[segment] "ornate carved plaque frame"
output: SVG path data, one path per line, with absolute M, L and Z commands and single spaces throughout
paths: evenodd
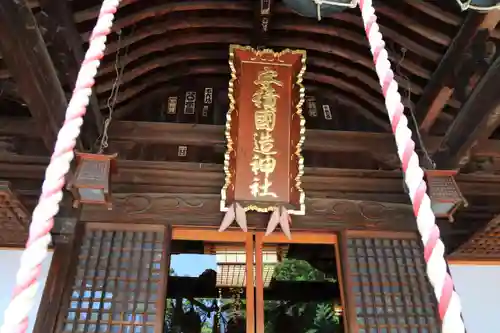
M 227 116 L 226 131 L 227 149 L 224 162 L 225 182 L 221 192 L 221 211 L 227 211 L 230 205 L 237 202 L 247 211 L 270 212 L 280 206 L 285 207 L 289 214 L 305 215 L 305 195 L 301 185 L 301 178 L 304 169 L 302 153 L 302 146 L 305 136 L 305 120 L 302 114 L 302 106 L 304 102 L 305 89 L 302 83 L 305 70 L 306 55 L 305 51 L 288 49 L 280 52 L 269 50 L 256 50 L 250 47 L 230 45 L 230 57 L 231 79 L 229 85 L 229 108 Z

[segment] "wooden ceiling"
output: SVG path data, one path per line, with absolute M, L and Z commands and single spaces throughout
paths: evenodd
M 305 148 L 344 162 L 330 165 L 329 173 L 341 168 L 358 169 L 354 160 L 371 156 L 380 163 L 363 167 L 375 175 L 381 169 L 394 172 L 396 179 L 400 179 L 399 171 L 386 167 L 389 161 L 398 165 L 382 98 L 358 9 L 354 9 L 323 18 L 320 22 L 294 13 L 279 0 L 271 1 L 271 15 L 260 14 L 260 1 L 246 0 L 176 1 L 152 0 L 122 0 L 102 65 L 97 74 L 95 91 L 90 103 L 80 147 L 91 147 L 102 129 L 103 119 L 108 113 L 107 103 L 116 77 L 116 63 L 124 67 L 110 135 L 111 142 L 124 158 L 137 161 L 168 161 L 168 156 L 152 158 L 130 152 L 142 144 L 140 151 L 166 151 L 168 147 L 182 144 L 198 146 L 223 145 L 221 125 L 192 126 L 170 123 L 146 123 L 158 110 L 155 106 L 157 101 L 195 81 L 214 82 L 223 89 L 229 79 L 228 46 L 233 43 L 270 47 L 274 49 L 295 48 L 308 50 L 306 84 L 308 92 L 328 101 L 339 101 L 344 107 L 335 116 L 341 118 L 354 113 L 373 123 L 372 127 L 349 128 L 341 131 L 310 129 Z M 500 155 L 499 104 L 500 98 L 495 89 L 500 76 L 500 62 L 497 51 L 500 40 L 499 13 L 460 12 L 453 1 L 386 0 L 376 3 L 379 20 L 409 114 L 413 112 L 427 149 L 440 168 L 458 168 L 479 187 L 488 185 L 493 188 L 485 194 L 479 190 L 466 196 L 473 206 L 459 217 L 455 227 L 462 240 L 500 212 L 500 193 L 492 192 L 495 183 L 500 181 L 498 162 Z M 99 11 L 100 0 L 4 0 L 0 5 L 0 178 L 14 181 L 30 202 L 36 193 L 30 186 L 39 186 L 40 176 L 28 176 L 19 170 L 45 157 L 52 147 L 66 107 L 89 36 Z M 402 203 L 390 195 L 405 196 L 402 185 L 397 191 L 386 194 L 384 201 Z M 131 174 L 128 191 L 141 186 Z M 213 193 L 219 184 L 214 184 L 205 193 Z M 372 191 L 381 184 L 370 182 Z

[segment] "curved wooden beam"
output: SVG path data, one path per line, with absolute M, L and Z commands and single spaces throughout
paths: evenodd
M 121 63 L 125 66 L 140 58 L 153 53 L 165 51 L 170 48 L 189 45 L 217 43 L 224 44 L 229 44 L 233 43 L 242 44 L 250 44 L 249 37 L 242 34 L 234 33 L 226 33 L 192 34 L 180 34 L 174 37 L 170 36 L 160 39 L 151 40 L 150 43 L 141 46 L 133 50 L 121 58 Z M 332 54 L 343 58 L 354 63 L 361 65 L 368 70 L 373 71 L 373 62 L 370 57 L 368 49 L 359 47 L 357 51 L 340 47 L 337 45 L 345 45 L 345 41 L 337 41 L 335 45 L 335 38 L 332 38 L 332 44 L 310 40 L 306 38 L 292 37 L 283 38 L 277 37 L 269 41 L 269 47 L 291 48 L 304 49 L 326 54 L 325 56 Z M 407 69 L 408 72 L 426 79 L 429 78 L 432 72 L 406 59 L 401 66 Z M 107 60 L 103 65 L 100 71 L 100 75 L 114 71 L 114 57 L 111 62 L 111 56 L 106 56 Z
M 129 102 L 118 106 L 114 112 L 114 117 L 117 119 L 122 119 L 136 109 L 144 105 L 149 103 L 160 96 L 165 96 L 181 89 L 181 85 L 173 85 L 170 83 L 167 85 L 162 85 L 158 87 L 154 88 L 150 90 L 146 93 L 142 95 L 140 99 L 133 99 Z M 214 83 L 215 86 L 222 86 L 223 84 L 228 82 L 226 74 L 218 79 L 214 76 L 210 76 L 210 81 Z
M 373 60 L 369 60 L 369 48 L 360 48 L 357 50 L 340 48 L 339 46 L 344 44 L 344 41 L 336 41 L 332 37 L 332 43 L 317 42 L 307 39 L 299 39 L 295 37 L 288 37 L 284 38 L 275 38 L 269 42 L 270 47 L 296 48 L 310 50 L 328 54 L 334 54 L 361 65 L 370 70 L 374 70 L 373 65 Z M 424 68 L 410 60 L 405 60 L 401 65 L 401 67 L 406 69 L 410 73 L 420 77 L 427 80 L 432 74 L 431 70 Z M 389 56 L 393 61 L 397 62 L 401 59 Z
M 401 22 L 402 25 L 427 39 L 443 45 L 447 45 L 446 40 L 451 41 L 451 37 L 444 34 L 439 30 L 421 24 L 409 15 L 405 15 L 404 11 L 395 11 L 392 9 L 393 5 L 389 3 L 389 1 L 379 2 L 377 9 L 377 13 L 381 13 L 395 23 Z M 358 26 L 359 28 L 363 28 L 363 23 L 360 16 L 359 11 L 355 10 L 356 11 L 346 11 L 330 15 L 329 18 Z M 295 14 L 292 10 L 283 5 L 279 6 L 276 6 L 275 13 L 282 13 Z
M 357 112 L 362 116 L 377 125 L 383 129 L 387 132 L 391 132 L 391 129 L 388 116 L 382 117 L 382 118 L 376 115 L 372 112 L 357 102 L 357 101 L 345 96 L 344 94 L 340 93 L 340 98 L 338 91 L 332 91 L 331 87 L 326 88 L 319 86 L 317 86 L 311 83 L 306 86 L 306 88 L 311 95 L 320 96 L 326 100 L 331 101 L 335 98 L 338 98 L 345 105 L 350 107 Z M 335 93 L 334 98 L 331 97 L 332 93 Z
M 181 30 L 205 28 L 223 28 L 252 29 L 253 24 L 251 20 L 246 21 L 239 18 L 222 17 L 214 17 L 209 20 L 204 20 L 196 16 L 189 16 L 180 21 L 177 17 L 172 18 L 166 15 L 165 20 L 159 21 L 144 27 L 138 31 L 134 31 L 133 35 L 122 37 L 119 45 L 117 40 L 110 42 L 105 52 L 108 54 L 116 52 L 119 46 L 123 47 L 145 39 L 152 36 L 164 34 L 172 31 Z M 364 47 L 368 47 L 365 35 L 361 33 L 330 24 L 324 24 L 307 20 L 299 16 L 292 19 L 283 18 L 275 15 L 271 31 L 278 31 L 296 32 L 331 36 L 347 40 Z M 438 61 L 441 57 L 441 54 L 418 43 L 391 29 L 383 27 L 382 31 L 387 38 L 392 40 L 413 53 L 434 62 Z M 92 31 L 88 31 L 82 34 L 82 39 L 87 41 Z
M 176 32 L 180 30 L 184 33 L 188 32 L 189 29 L 193 29 L 216 28 L 226 32 L 234 31 L 233 29 L 249 30 L 246 32 L 250 33 L 253 28 L 251 20 L 245 21 L 240 18 L 222 17 L 215 17 L 208 20 L 204 20 L 199 17 L 187 17 L 181 21 L 176 18 L 158 22 L 156 20 L 154 24 L 148 25 L 128 36 L 122 36 L 119 44 L 117 39 L 109 43 L 105 51 L 106 55 L 114 53 L 120 48 L 124 48 L 137 42 L 142 41 L 149 37 L 168 34 L 175 31 Z M 85 41 L 89 38 L 91 31 L 81 34 Z
M 368 45 L 365 34 L 354 30 L 345 29 L 329 24 L 319 24 L 308 21 L 308 24 L 297 25 L 294 21 L 284 22 L 280 21 L 278 17 L 271 28 L 274 30 L 282 30 L 296 32 L 300 32 L 332 36 L 349 40 L 364 47 L 368 47 Z M 381 31 L 386 39 L 393 41 L 417 55 L 434 62 L 440 60 L 441 54 L 424 46 L 397 32 L 387 27 L 381 26 Z
M 367 108 L 368 103 L 358 101 L 351 97 L 343 91 L 337 88 L 333 88 L 325 84 L 310 81 L 305 79 L 306 91 L 321 93 L 321 97 L 327 100 L 332 100 L 332 94 L 344 104 L 351 107 L 363 116 L 388 132 L 390 129 L 388 121 L 381 117 L 376 116 L 371 108 Z M 115 110 L 114 117 L 118 119 L 123 118 L 131 112 L 149 102 L 153 99 L 179 90 L 179 85 L 172 85 L 170 81 L 165 81 L 158 84 L 146 93 L 142 94 L 140 99 L 136 98 L 127 103 L 121 103 Z M 184 78 L 191 76 L 196 79 L 201 75 L 211 74 L 204 70 L 200 73 L 197 67 L 190 67 L 190 73 Z M 227 82 L 226 78 L 228 74 L 219 71 L 212 74 L 224 74 L 223 79 L 217 81 L 222 83 Z M 225 67 L 221 67 L 219 70 L 228 69 Z M 180 77 L 172 78 L 173 80 Z
M 174 68 L 155 73 L 147 76 L 143 78 L 142 82 L 120 92 L 118 96 L 117 103 L 123 103 L 154 86 L 168 82 L 181 77 L 196 74 L 225 74 L 229 76 L 229 66 L 223 63 L 219 65 L 197 65 L 180 67 L 175 65 Z M 385 105 L 383 101 L 381 93 L 379 98 L 375 97 L 357 86 L 350 83 L 346 82 L 341 79 L 323 74 L 311 72 L 306 72 L 304 78 L 309 81 L 316 82 L 331 86 L 344 92 L 360 98 L 367 103 L 380 112 L 385 114 Z
M 159 71 L 165 71 L 167 66 L 182 66 L 182 63 L 196 61 L 228 61 L 228 52 L 226 49 L 222 50 L 192 50 L 174 53 L 167 56 L 151 60 L 130 70 L 125 71 L 122 79 L 122 87 L 126 89 L 130 85 L 135 81 L 144 77 L 145 80 Z M 308 72 L 317 72 L 321 74 L 323 69 L 327 69 L 331 71 L 328 75 L 333 74 L 341 80 L 349 84 L 353 84 L 359 88 L 361 95 L 365 92 L 366 86 L 376 95 L 380 94 L 380 87 L 378 81 L 373 77 L 364 72 L 343 64 L 334 57 L 329 60 L 317 57 L 307 57 Z M 115 80 L 114 76 L 109 76 L 108 80 L 98 82 L 97 89 L 98 94 L 106 93 L 112 89 Z M 418 95 L 422 90 L 419 86 L 411 85 L 413 93 Z M 347 77 L 347 80 L 342 77 Z
M 250 38 L 241 34 L 235 33 L 217 33 L 215 34 L 190 34 L 180 35 L 173 37 L 169 36 L 165 39 L 160 41 L 149 43 L 140 47 L 133 49 L 127 54 L 120 58 L 120 62 L 123 66 L 127 66 L 143 57 L 156 52 L 167 52 L 170 48 L 194 45 L 219 44 L 242 44 L 246 45 L 250 43 Z M 114 71 L 114 57 L 107 56 L 98 73 L 98 77 L 104 74 L 111 73 Z
M 162 16 L 174 12 L 196 11 L 203 10 L 222 10 L 245 11 L 251 12 L 253 10 L 251 2 L 235 1 L 228 0 L 222 1 L 202 1 L 176 2 L 165 2 L 141 9 L 126 17 L 118 18 L 113 27 L 114 31 L 127 27 L 147 18 Z M 99 11 L 99 7 L 94 7 L 76 12 L 74 16 L 75 22 L 79 23 L 91 20 L 95 20 L 97 18 Z
M 100 3 L 99 5 L 95 6 L 88 7 L 88 8 L 77 11 L 74 15 L 74 19 L 76 23 L 80 23 L 89 20 L 95 20 L 97 17 L 99 13 L 101 7 Z M 122 11 L 124 7 L 142 0 L 121 0 L 119 10 Z
M 123 85 L 147 75 L 156 70 L 166 70 L 163 68 L 174 65 L 181 65 L 183 62 L 224 60 L 228 61 L 229 55 L 228 47 L 223 49 L 205 50 L 202 49 L 198 50 L 191 49 L 188 51 L 181 50 L 181 52 L 169 53 L 166 56 L 156 57 L 137 66 L 132 68 L 126 68 L 121 79 Z M 97 81 L 97 93 L 101 94 L 111 90 L 115 79 L 114 73 L 110 73 L 111 75 L 104 76 Z
M 460 25 L 462 21 L 460 15 L 442 10 L 439 6 L 431 2 L 427 2 L 418 0 L 405 1 L 408 5 L 430 16 L 443 22 L 451 25 L 456 26 Z
M 426 25 L 419 22 L 417 18 L 412 17 L 405 15 L 400 11 L 398 11 L 388 4 L 387 6 L 377 6 L 377 14 L 384 16 L 390 19 L 394 22 L 401 25 L 410 30 L 441 46 L 447 46 L 451 42 L 452 38 L 438 30 Z
M 118 20 L 114 27 L 115 31 L 136 23 L 144 18 L 164 16 L 174 12 L 189 11 L 214 10 L 252 11 L 252 6 L 244 2 L 222 1 L 204 1 L 202 2 L 179 3 L 177 2 L 164 4 L 150 7 L 134 14 Z M 393 10 L 390 4 L 386 6 L 379 6 L 378 10 L 390 18 L 395 22 L 404 22 L 405 27 L 421 35 L 426 38 L 439 44 L 446 45 L 451 41 L 451 37 L 442 33 L 439 29 L 435 29 L 420 23 L 408 15 L 405 15 L 399 11 Z M 409 50 L 411 50 L 417 54 L 426 57 L 428 56 L 436 62 L 438 54 L 422 46 L 388 27 L 382 26 L 382 33 L 386 36 Z M 355 25 L 361 28 L 362 23 L 357 13 L 348 13 L 333 14 L 334 19 Z M 98 8 L 92 8 L 75 13 L 75 21 L 79 23 L 88 20 L 94 19 L 98 13 Z M 293 12 L 282 4 L 277 3 L 272 14 L 294 14 L 295 22 L 303 18 Z M 440 10 L 439 7 L 433 7 L 433 10 L 446 16 L 444 11 Z M 310 27 L 321 27 L 321 24 L 316 23 Z M 129 0 L 125 5 L 135 2 Z M 430 9 L 425 7 L 427 13 Z M 420 9 L 421 6 L 415 8 Z

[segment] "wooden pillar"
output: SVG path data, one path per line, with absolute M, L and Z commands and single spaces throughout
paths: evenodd
M 364 232 L 347 231 L 344 248 L 347 253 L 347 258 L 343 257 L 343 261 L 347 261 L 348 270 L 346 274 L 346 280 L 350 280 L 350 285 L 346 284 L 347 293 L 351 295 L 347 300 L 353 300 L 355 309 L 355 319 L 348 317 L 348 324 L 352 326 L 348 332 L 433 332 L 440 332 L 440 324 L 437 312 L 437 303 L 431 287 L 426 277 L 422 246 L 420 240 L 415 233 Z
M 75 260 L 71 260 L 78 254 L 74 251 L 78 249 L 81 238 L 82 232 L 81 228 L 77 228 L 72 235 L 68 234 L 61 234 L 54 237 L 55 246 L 53 255 L 39 308 L 37 318 L 34 326 L 33 333 L 50 333 L 55 332 L 56 328 L 57 318 L 67 283 L 69 273 L 75 265 Z M 66 226 L 70 221 L 66 221 Z
M 338 250 L 339 258 L 338 262 L 340 267 L 338 271 L 339 275 L 339 279 L 342 283 L 342 297 L 344 309 L 344 323 L 345 333 L 354 333 L 358 332 L 356 310 L 356 305 L 354 295 L 352 291 L 352 283 L 350 273 L 351 272 L 350 267 L 347 244 L 347 235 L 345 230 L 338 235 Z
M 164 326 L 165 322 L 164 317 L 166 306 L 168 286 L 168 279 L 171 262 L 171 257 L 172 227 L 167 225 L 164 232 L 164 242 L 163 246 L 162 255 L 161 267 L 163 272 L 162 281 L 158 295 L 160 302 L 159 306 L 157 310 L 155 328 L 156 326 L 156 332 L 160 333 L 164 332 Z

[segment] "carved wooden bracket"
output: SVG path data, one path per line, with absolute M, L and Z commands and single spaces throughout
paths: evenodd
M 26 241 L 30 215 L 28 211 L 18 198 L 11 188 L 10 183 L 5 181 L 0 181 L 0 244 L 5 245 L 21 245 Z

